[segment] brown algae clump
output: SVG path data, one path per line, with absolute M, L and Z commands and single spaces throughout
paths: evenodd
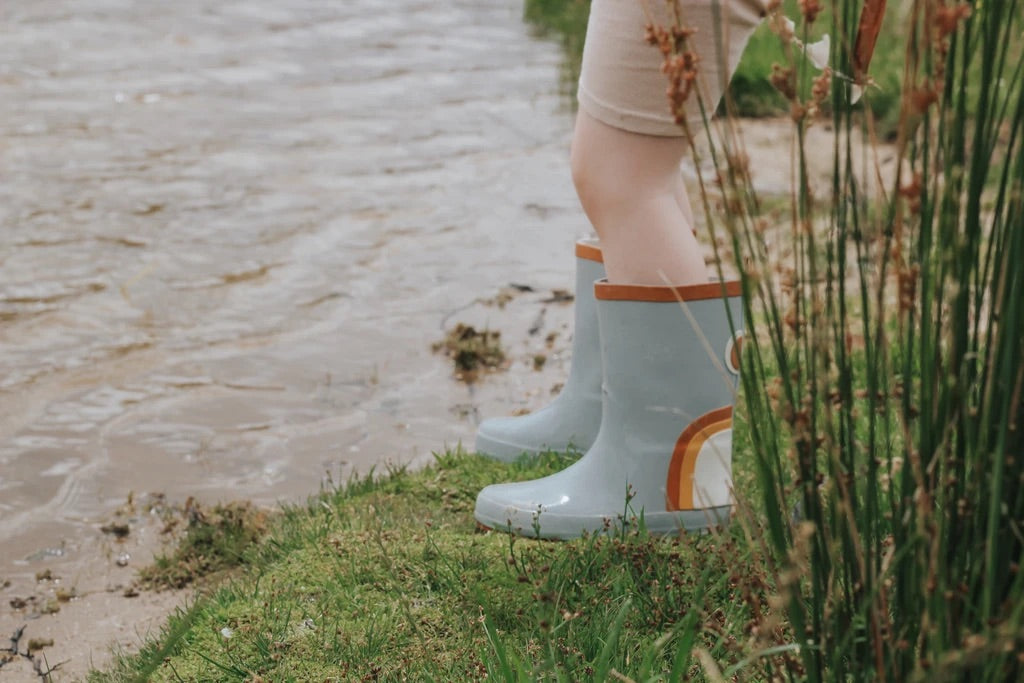
M 432 348 L 436 352 L 443 351 L 454 363 L 456 377 L 467 382 L 473 382 L 480 373 L 498 369 L 505 360 L 505 354 L 501 346 L 500 332 L 487 330 L 479 331 L 472 326 L 459 322 L 446 336 L 444 340 L 435 343 Z
M 244 553 L 261 540 L 267 532 L 269 522 L 268 513 L 246 501 L 236 501 L 204 508 L 190 498 L 184 510 L 189 523 L 172 554 L 156 558 L 153 564 L 140 572 L 140 578 L 145 586 L 155 588 L 182 588 L 203 577 L 235 568 L 244 562 Z

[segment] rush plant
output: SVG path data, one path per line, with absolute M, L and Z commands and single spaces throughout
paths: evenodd
M 772 67 L 772 80 L 790 104 L 793 155 L 790 167 L 749 168 L 734 122 L 726 116 L 690 133 L 696 155 L 710 156 L 719 172 L 701 191 L 713 233 L 742 276 L 749 320 L 741 383 L 760 490 L 738 491 L 748 536 L 764 557 L 771 608 L 751 636 L 751 651 L 763 653 L 757 675 L 807 681 L 1021 680 L 1024 669 L 1024 434 L 1024 6 L 1017 0 L 905 0 L 896 14 L 905 43 L 896 144 L 879 150 L 869 109 L 855 102 L 880 95 L 871 78 L 871 53 L 886 2 L 802 0 L 770 10 L 787 58 Z M 808 131 L 815 125 L 831 130 L 832 184 L 814 187 L 808 171 Z M 652 41 L 662 46 L 670 81 L 693 77 L 670 68 L 687 51 L 684 1 L 675 27 L 652 27 Z M 787 207 L 766 210 L 749 182 L 756 173 L 789 173 L 793 183 Z M 826 31 L 832 48 L 827 64 L 807 49 Z

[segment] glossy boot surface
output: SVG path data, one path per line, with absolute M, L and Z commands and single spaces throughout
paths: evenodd
M 511 461 L 524 454 L 535 454 L 546 451 L 586 451 L 597 436 L 601 418 L 601 367 L 596 306 L 593 293 L 595 281 L 605 276 L 600 250 L 594 241 L 579 241 L 576 246 L 576 287 L 571 364 L 569 375 L 559 395 L 548 406 L 528 415 L 486 419 L 478 428 L 475 446 L 477 452 L 500 460 Z
M 717 283 L 680 288 L 613 285 L 601 282 L 596 287 L 604 380 L 601 428 L 594 443 L 581 459 L 561 472 L 538 480 L 488 486 L 478 495 L 475 513 L 477 521 L 487 527 L 533 537 L 566 539 L 638 522 L 641 517 L 648 530 L 656 534 L 703 530 L 728 521 L 731 508 L 731 414 L 739 367 L 739 341 L 743 324 L 739 282 Z

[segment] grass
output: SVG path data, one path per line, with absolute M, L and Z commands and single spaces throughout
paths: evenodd
M 394 471 L 383 477 L 359 480 L 280 513 L 261 542 L 244 552 L 244 572 L 235 572 L 221 586 L 169 620 L 164 633 L 135 656 L 122 658 L 106 672 L 91 672 L 88 681 L 479 680 L 486 675 L 497 680 L 607 680 L 616 675 L 635 680 L 678 680 L 701 669 L 689 653 L 696 647 L 716 661 L 750 671 L 757 667 L 750 631 L 757 616 L 769 609 L 759 562 L 745 555 L 747 545 L 738 526 L 721 534 L 657 540 L 639 532 L 556 543 L 517 539 L 500 532 L 480 533 L 471 517 L 476 491 L 493 481 L 541 476 L 564 467 L 567 457 L 552 454 L 510 465 L 458 452 L 439 454 L 434 465 L 418 472 Z

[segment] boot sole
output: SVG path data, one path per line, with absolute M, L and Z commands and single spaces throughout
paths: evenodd
M 525 537 L 552 540 L 573 540 L 586 534 L 619 533 L 623 527 L 620 515 L 560 515 L 542 512 L 536 518 L 534 511 L 505 507 L 503 522 L 500 515 L 490 514 L 478 506 L 475 516 L 478 529 L 511 533 Z M 728 526 L 732 512 L 732 505 L 711 508 L 681 511 L 667 511 L 652 513 L 644 513 L 642 520 L 635 518 L 626 526 L 639 528 L 641 523 L 648 533 L 654 536 L 676 535 L 680 533 L 707 533 L 713 529 Z
M 515 461 L 524 456 L 533 457 L 546 453 L 576 453 L 581 454 L 586 452 L 587 448 L 582 448 L 572 443 L 561 445 L 537 447 L 518 445 L 494 439 L 478 433 L 474 446 L 475 451 L 479 454 L 492 459 L 510 463 Z

